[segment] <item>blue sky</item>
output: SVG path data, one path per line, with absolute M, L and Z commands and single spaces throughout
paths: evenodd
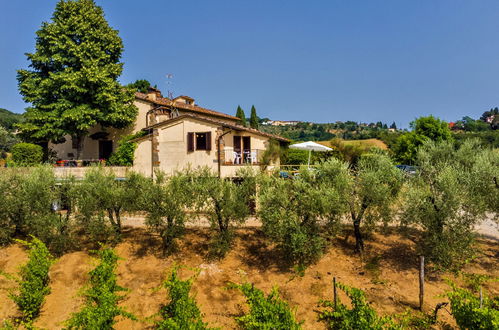
M 150 80 L 166 93 L 167 88 L 175 93 L 192 96 L 202 106 L 233 114 L 239 103 L 249 116 L 249 108 L 254 103 L 260 116 L 283 120 L 302 120 L 320 122 L 332 122 L 340 120 L 397 122 L 398 126 L 405 126 L 417 116 L 432 114 L 451 121 L 466 115 L 477 117 L 484 111 L 499 105 L 499 1 L 442 0 L 324 1 L 259 0 L 161 1 L 96 0 L 104 9 L 110 25 L 119 30 L 125 45 L 123 60 L 125 66 L 121 81 L 126 83 L 142 78 Z M 0 106 L 21 113 L 25 106 L 17 90 L 16 69 L 28 66 L 24 53 L 33 51 L 35 32 L 43 21 L 49 20 L 57 1 L 24 0 L 20 1 L 0 0 Z M 169 85 L 166 78 L 167 73 L 174 74 Z

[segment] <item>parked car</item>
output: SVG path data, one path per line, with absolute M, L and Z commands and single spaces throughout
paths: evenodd
M 396 167 L 408 174 L 411 175 L 415 175 L 417 171 L 417 167 L 416 166 L 408 165 L 396 165 Z

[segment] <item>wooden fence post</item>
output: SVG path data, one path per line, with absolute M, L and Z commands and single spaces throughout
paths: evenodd
M 336 279 L 337 278 L 333 277 L 333 290 L 334 306 L 335 311 L 337 307 L 337 292 Z
M 419 259 L 420 263 L 419 272 L 419 308 L 422 312 L 423 308 L 424 298 L 424 256 L 420 256 Z

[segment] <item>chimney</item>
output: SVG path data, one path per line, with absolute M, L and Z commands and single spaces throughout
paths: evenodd
M 147 93 L 147 98 L 152 101 L 154 101 L 158 98 L 162 98 L 162 95 L 160 90 L 156 88 L 153 87 L 149 87 Z

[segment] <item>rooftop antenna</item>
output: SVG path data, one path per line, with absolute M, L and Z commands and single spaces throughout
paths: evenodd
M 170 88 L 172 84 L 173 74 L 169 73 L 167 75 L 166 73 L 167 83 L 167 96 L 169 99 L 173 99 L 173 92 Z
M 173 100 L 173 92 L 170 88 L 172 84 L 173 74 L 169 73 L 167 75 L 166 73 L 167 83 L 167 96 L 170 101 L 171 109 L 171 116 L 172 118 L 180 116 L 179 115 L 178 109 L 175 106 Z

